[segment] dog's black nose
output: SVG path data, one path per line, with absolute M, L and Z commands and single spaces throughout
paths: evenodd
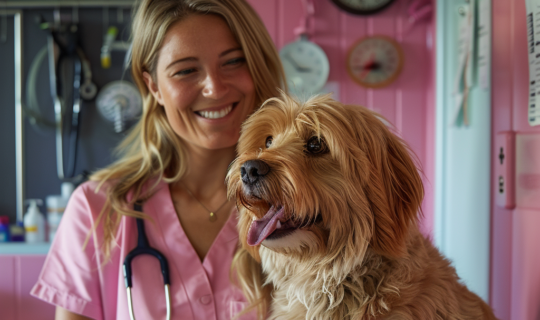
M 262 160 L 247 160 L 241 167 L 241 178 L 244 184 L 253 184 L 258 181 L 260 177 L 264 177 L 266 175 L 270 172 L 270 166 Z

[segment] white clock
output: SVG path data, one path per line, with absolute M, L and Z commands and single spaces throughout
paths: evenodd
M 282 62 L 287 79 L 287 82 L 290 93 L 302 96 L 317 93 L 325 84 L 328 78 L 329 72 L 329 61 L 324 51 L 316 44 L 310 41 L 303 35 L 299 40 L 288 44 L 280 50 L 280 58 Z

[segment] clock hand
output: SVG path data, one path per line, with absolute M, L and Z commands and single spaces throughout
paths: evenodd
M 288 54 L 285 54 L 284 58 L 288 60 L 298 72 L 311 72 L 311 69 L 309 68 L 303 67 L 298 64 L 290 55 L 290 53 L 286 53 Z
M 371 71 L 375 71 L 380 69 L 381 66 L 380 63 L 376 62 L 375 59 L 375 54 L 373 53 L 369 61 L 363 66 L 355 67 L 357 69 L 361 69 L 364 71 L 360 74 L 360 78 L 364 79 Z

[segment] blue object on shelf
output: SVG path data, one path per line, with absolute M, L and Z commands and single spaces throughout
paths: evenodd
M 10 231 L 9 220 L 9 216 L 0 216 L 0 242 L 9 242 L 10 240 Z
M 24 228 L 23 223 L 19 221 L 16 225 L 11 225 L 10 228 L 11 238 L 11 242 L 24 242 L 25 240 Z

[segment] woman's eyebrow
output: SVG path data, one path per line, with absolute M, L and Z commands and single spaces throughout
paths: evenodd
M 242 51 L 244 50 L 240 47 L 236 47 L 238 48 L 233 48 L 225 51 L 221 53 L 219 57 L 222 57 L 232 52 L 237 51 Z
M 165 70 L 169 69 L 169 68 L 178 63 L 188 61 L 197 61 L 198 59 L 194 57 L 187 57 L 185 58 L 179 59 L 172 62 L 168 65 L 166 66 Z

